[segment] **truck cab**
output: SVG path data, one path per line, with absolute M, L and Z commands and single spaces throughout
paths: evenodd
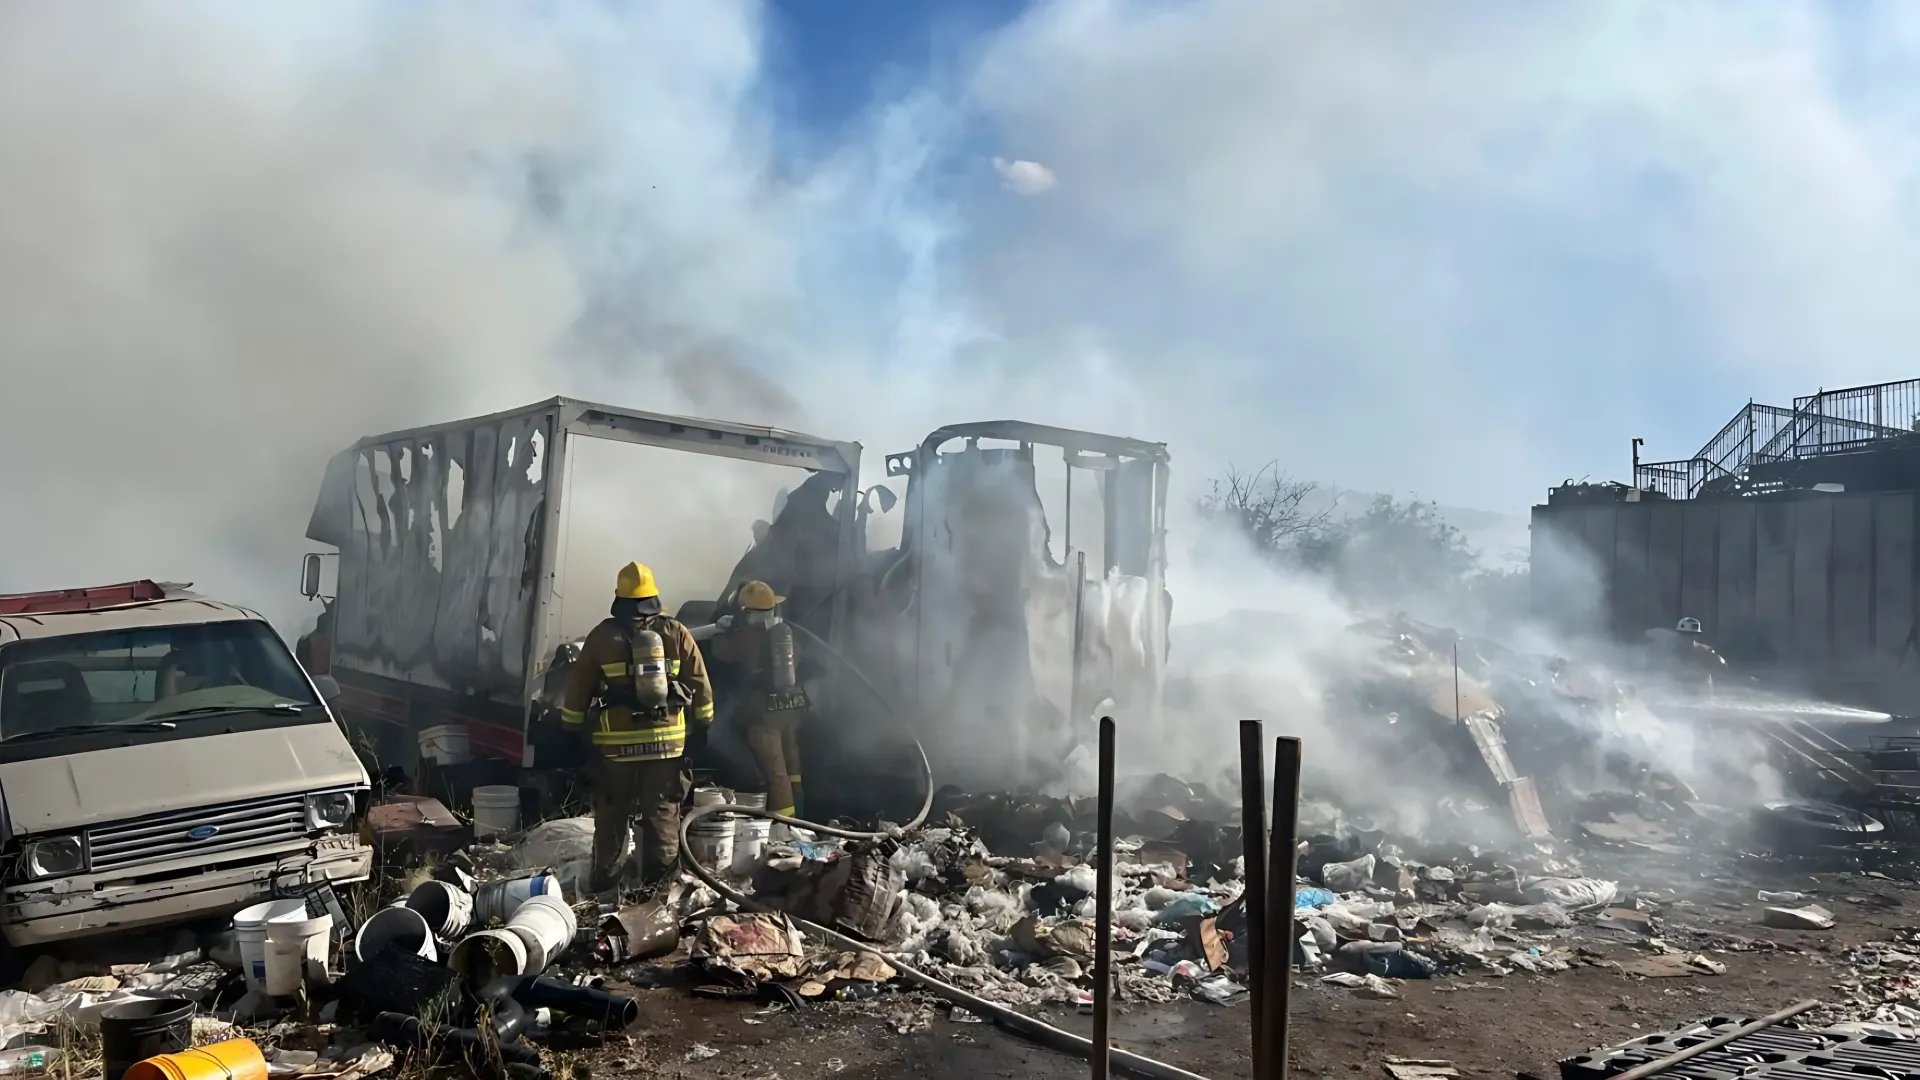
M 192 594 L 182 587 L 143 581 L 104 587 L 0 596 L 0 932 L 12 946 L 37 946 L 113 932 L 220 916 L 263 899 L 368 879 L 373 858 L 356 831 L 369 791 L 368 777 L 316 686 L 272 627 L 256 613 Z

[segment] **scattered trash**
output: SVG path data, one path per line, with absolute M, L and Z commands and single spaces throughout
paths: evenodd
M 1763 922 L 1765 926 L 1781 929 L 1823 930 L 1832 928 L 1835 923 L 1832 913 L 1815 904 L 1799 908 L 1771 907 L 1764 909 Z
M 1461 1075 L 1451 1062 L 1443 1060 L 1388 1057 L 1384 1066 L 1387 1074 L 1395 1080 L 1448 1080 Z
M 685 1060 L 690 1062 L 706 1060 L 719 1056 L 719 1051 L 704 1044 L 697 1043 L 685 1054 Z

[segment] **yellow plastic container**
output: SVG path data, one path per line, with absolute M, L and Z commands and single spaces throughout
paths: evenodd
M 174 1054 L 159 1055 L 135 1063 L 125 1074 L 124 1080 L 268 1080 L 268 1065 L 260 1048 L 251 1039 L 235 1039 L 193 1048 Z

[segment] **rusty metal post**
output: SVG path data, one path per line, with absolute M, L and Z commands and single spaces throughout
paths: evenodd
M 1273 815 L 1268 863 L 1269 935 L 1265 950 L 1266 980 L 1262 1002 L 1263 1010 L 1256 1022 L 1265 1032 L 1265 1048 L 1270 1076 L 1284 1080 L 1288 1071 L 1288 1029 L 1294 925 L 1301 740 L 1289 737 L 1277 737 L 1273 778 Z
M 1265 742 L 1262 723 L 1258 718 L 1240 721 L 1241 783 L 1244 877 L 1245 886 L 1242 901 L 1247 923 L 1247 966 L 1251 996 L 1252 1076 L 1257 1080 L 1264 1080 L 1271 1075 L 1264 1050 L 1263 1025 L 1259 1022 L 1266 993 L 1266 952 L 1270 939 L 1267 895 L 1268 875 L 1267 870 L 1268 838 L 1265 767 Z
M 1102 716 L 1099 723 L 1098 795 L 1096 813 L 1096 944 L 1094 971 L 1094 1017 L 1090 1060 L 1093 1080 L 1108 1080 L 1110 1065 L 1109 1029 L 1112 985 L 1112 951 L 1111 947 L 1114 861 L 1113 812 L 1114 793 L 1115 723 L 1111 716 Z

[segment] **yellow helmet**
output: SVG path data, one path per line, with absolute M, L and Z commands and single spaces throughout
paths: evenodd
M 737 596 L 740 607 L 748 611 L 772 611 L 786 599 L 777 595 L 767 583 L 757 580 L 747 582 L 740 586 Z
M 660 595 L 653 573 L 649 567 L 636 562 L 632 562 L 619 569 L 616 586 L 616 598 L 641 599 L 657 597 Z

